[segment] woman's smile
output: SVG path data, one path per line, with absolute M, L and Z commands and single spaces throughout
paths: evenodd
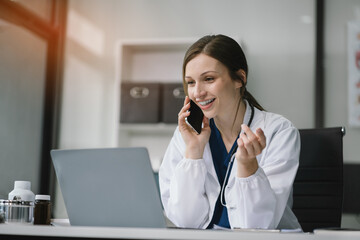
M 212 105 L 212 104 L 215 100 L 215 98 L 213 98 L 211 99 L 202 101 L 198 101 L 199 105 L 200 105 L 199 107 L 204 110 L 209 109 Z

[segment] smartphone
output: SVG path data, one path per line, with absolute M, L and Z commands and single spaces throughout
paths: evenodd
M 198 107 L 196 103 L 191 100 L 190 101 L 190 107 L 189 112 L 190 110 L 190 115 L 186 118 L 185 119 L 186 123 L 193 128 L 194 131 L 198 134 L 202 133 L 201 132 L 203 119 L 204 115 L 200 107 Z

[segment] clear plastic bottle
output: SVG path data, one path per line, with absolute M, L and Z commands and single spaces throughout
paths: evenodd
M 8 198 L 10 200 L 17 200 L 34 202 L 35 200 L 35 195 L 31 190 L 31 182 L 29 181 L 15 181 L 14 184 L 14 189 L 9 193 Z

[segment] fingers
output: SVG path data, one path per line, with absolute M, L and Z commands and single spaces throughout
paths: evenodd
M 247 149 L 246 151 L 245 145 L 242 139 L 242 138 L 239 137 L 237 141 L 238 147 L 237 152 L 241 153 L 240 154 L 240 156 L 247 156 L 248 154 Z M 236 158 L 238 158 L 237 156 Z
M 241 141 L 243 146 L 241 150 L 245 151 L 244 152 L 244 154 L 246 153 L 246 155 L 244 155 L 242 156 L 256 156 L 255 150 L 256 152 L 256 150 L 254 146 L 254 141 L 249 139 L 245 133 L 241 133 L 239 138 Z
M 184 101 L 184 104 L 182 108 L 178 114 L 178 121 L 179 125 L 185 123 L 185 118 L 189 116 L 190 114 L 190 112 L 188 111 L 190 107 L 190 99 L 187 95 Z
M 205 117 L 205 116 L 204 114 L 203 121 L 203 128 L 205 128 L 209 127 L 209 119 Z
M 183 106 L 179 113 L 178 112 L 178 116 L 179 116 L 183 113 L 188 111 L 190 107 L 190 98 L 187 96 L 186 95 Z
M 187 95 L 184 100 L 184 102 L 183 106 L 187 105 L 190 101 L 190 99 Z
M 262 129 L 258 128 L 257 130 L 256 128 L 256 135 L 258 136 L 259 142 L 262 148 L 262 149 L 266 147 L 266 138 L 264 133 Z
M 240 127 L 242 127 L 242 132 L 239 137 L 238 142 L 239 153 L 240 153 L 242 157 L 247 158 L 253 158 L 260 154 L 265 147 L 266 145 L 266 138 L 263 131 L 259 128 L 254 133 L 249 127 L 244 124 Z

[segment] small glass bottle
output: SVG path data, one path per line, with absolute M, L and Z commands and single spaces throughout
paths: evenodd
M 34 220 L 34 224 L 37 225 L 50 225 L 51 221 L 51 209 L 50 196 L 48 195 L 36 195 L 35 198 Z

